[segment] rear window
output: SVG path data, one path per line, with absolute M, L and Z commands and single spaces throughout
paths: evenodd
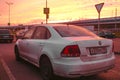
M 7 30 L 0 30 L 0 34 L 9 34 L 11 33 Z
M 65 25 L 67 26 L 54 26 L 53 28 L 63 37 L 79 37 L 90 36 L 94 37 L 97 36 L 97 35 L 90 31 L 82 27 L 70 25 Z

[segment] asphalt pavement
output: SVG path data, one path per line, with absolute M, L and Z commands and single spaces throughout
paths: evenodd
M 5 66 L 2 64 L 5 64 L 1 61 L 3 61 L 0 56 L 0 80 L 10 80 L 10 79 L 6 70 L 5 71 Z

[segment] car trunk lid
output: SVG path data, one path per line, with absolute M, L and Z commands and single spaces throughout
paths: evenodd
M 71 40 L 75 42 L 79 47 L 81 54 L 80 56 L 81 60 L 86 61 L 90 61 L 94 60 L 105 59 L 111 56 L 112 54 L 111 55 L 112 51 L 112 40 L 102 38 L 98 38 L 97 36 L 97 38 L 89 37 L 69 37 L 65 39 L 70 40 Z

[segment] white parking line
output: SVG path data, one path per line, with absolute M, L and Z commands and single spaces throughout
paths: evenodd
M 10 80 L 16 80 L 9 68 L 3 59 L 0 57 L 1 62 L 3 67 L 7 74 Z

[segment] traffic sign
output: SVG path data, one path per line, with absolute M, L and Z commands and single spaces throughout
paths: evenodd
M 50 12 L 49 8 L 44 8 L 44 12 L 43 10 L 44 14 L 49 14 L 49 10 Z
M 95 6 L 98 12 L 99 14 L 101 10 L 104 4 L 105 3 L 99 3 L 101 4 L 96 4 Z

